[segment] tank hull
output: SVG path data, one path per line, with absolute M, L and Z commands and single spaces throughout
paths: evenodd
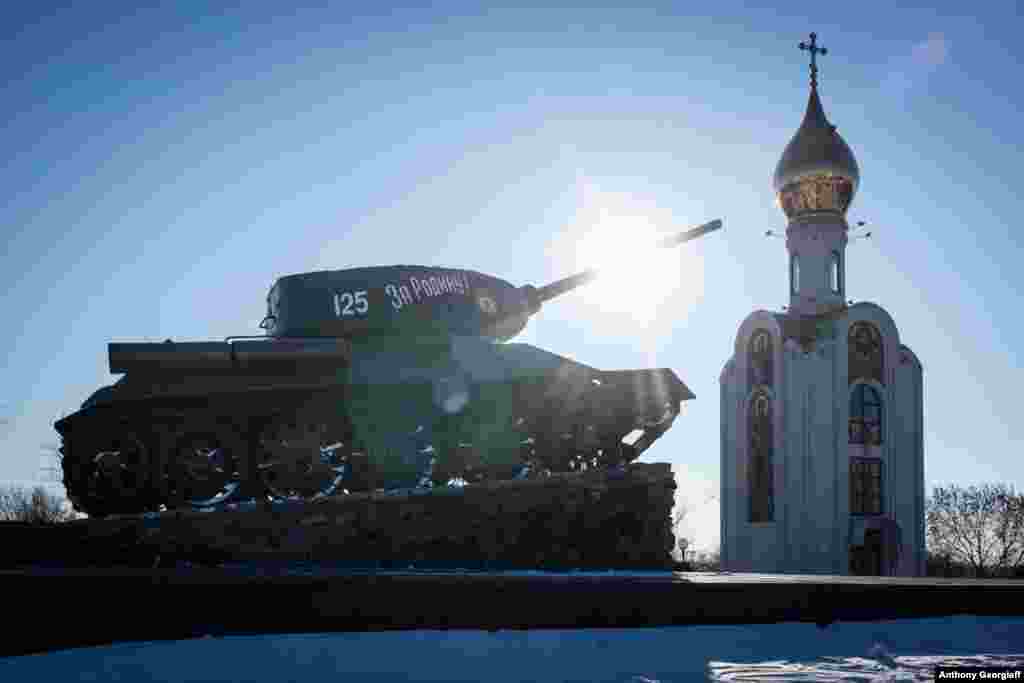
M 118 382 L 95 393 L 79 411 L 55 423 L 61 436 L 65 485 L 75 508 L 92 516 L 209 506 L 241 498 L 317 498 L 373 489 L 509 478 L 529 463 L 533 470 L 568 471 L 635 459 L 672 424 L 682 401 L 694 396 L 669 369 L 602 371 L 526 344 L 494 344 L 484 339 L 454 337 L 443 342 L 409 345 L 409 339 L 373 340 L 373 344 L 329 339 L 223 343 L 110 345 L 111 367 L 128 371 Z M 639 428 L 643 435 L 628 444 L 622 439 Z

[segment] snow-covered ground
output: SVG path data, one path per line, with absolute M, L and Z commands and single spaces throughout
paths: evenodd
M 473 681 L 607 681 L 638 683 L 689 681 L 931 681 L 935 664 L 1024 666 L 1024 619 L 961 617 L 835 624 L 823 629 L 811 624 L 665 627 L 649 629 L 601 629 L 502 631 L 492 632 L 465 630 L 246 636 L 207 638 L 185 641 L 134 643 L 0 659 L 0 681 L 158 681 L 179 682 L 250 681 L 256 683 L 295 681 L 443 681 L 453 683 Z

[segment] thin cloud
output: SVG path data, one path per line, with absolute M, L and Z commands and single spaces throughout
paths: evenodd
M 894 58 L 890 63 L 888 74 L 882 82 L 882 88 L 888 95 L 904 96 L 913 88 L 924 82 L 933 73 L 949 59 L 950 51 L 950 42 L 942 32 L 933 32 L 924 40 L 913 45 L 909 51 Z

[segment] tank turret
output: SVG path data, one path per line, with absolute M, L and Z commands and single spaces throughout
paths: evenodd
M 267 298 L 267 314 L 260 326 L 271 336 L 298 337 L 355 337 L 379 335 L 398 335 L 418 338 L 434 336 L 478 336 L 504 341 L 520 333 L 530 317 L 539 311 L 543 303 L 585 284 L 599 275 L 598 269 L 590 269 L 541 287 L 527 286 L 516 287 L 505 280 L 473 271 L 419 266 L 390 266 L 314 272 L 282 277 L 272 287 Z M 717 220 L 660 241 L 656 246 L 663 248 L 677 246 L 721 227 L 721 220 Z

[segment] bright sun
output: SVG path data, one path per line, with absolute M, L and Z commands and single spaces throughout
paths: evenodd
M 602 313 L 618 319 L 625 317 L 634 325 L 648 327 L 658 318 L 682 315 L 702 293 L 703 276 L 701 259 L 694 252 L 692 243 L 665 249 L 654 247 L 656 242 L 694 226 L 678 224 L 662 210 L 617 198 L 615 202 L 603 194 L 591 198 L 591 205 L 581 210 L 574 233 L 577 237 L 574 261 L 579 269 L 594 267 L 601 269 L 601 276 L 585 287 L 584 299 Z

